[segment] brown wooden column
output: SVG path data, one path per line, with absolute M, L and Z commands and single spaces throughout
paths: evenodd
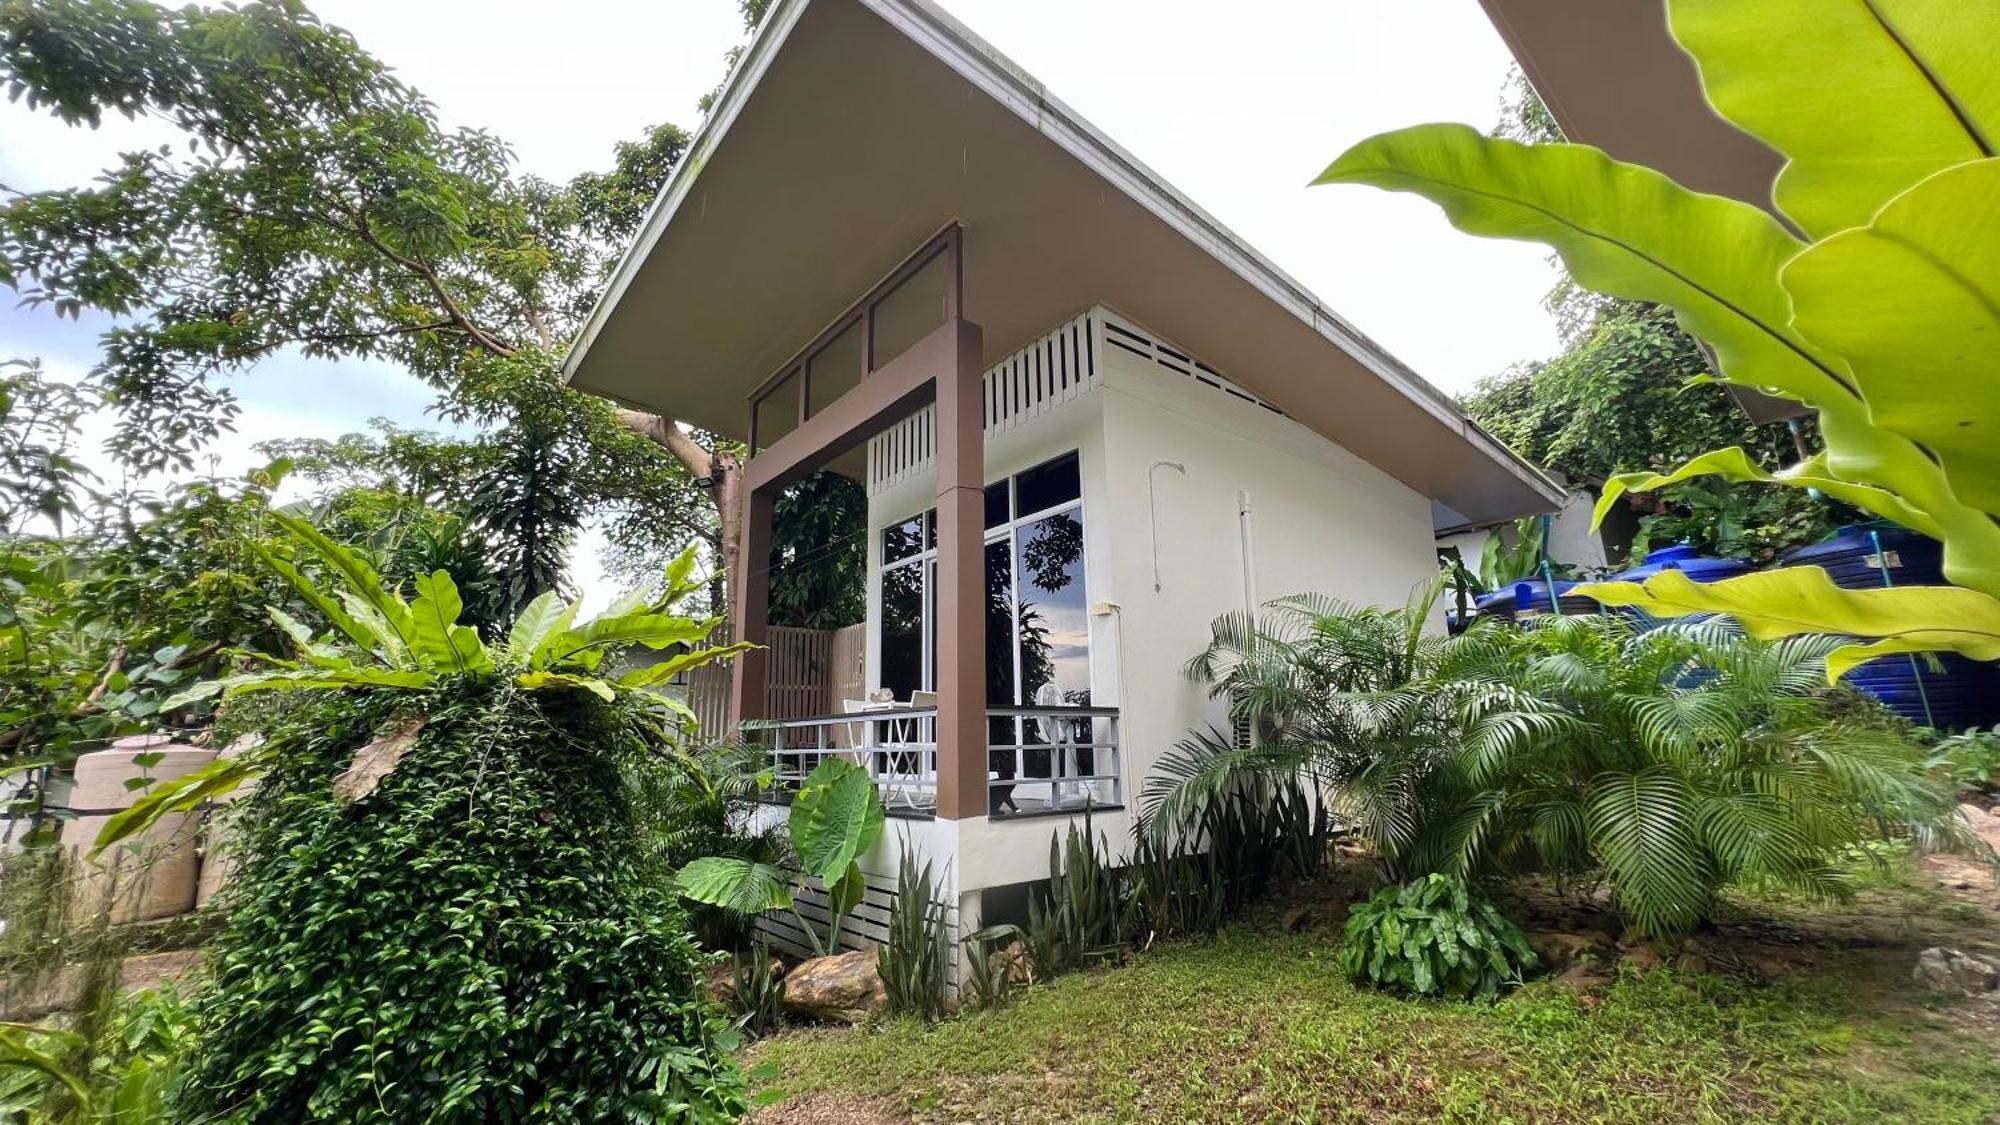
M 952 369 L 937 371 L 935 410 L 938 561 L 936 667 L 939 711 L 937 725 L 939 761 L 938 817 L 959 819 L 988 815 L 986 692 L 986 585 L 984 567 L 984 473 L 981 358 L 982 336 L 979 326 L 959 320 Z
M 769 564 L 772 545 L 773 505 L 776 488 L 746 487 L 739 559 L 732 636 L 762 646 L 768 642 Z M 738 655 L 732 662 L 731 724 L 735 725 L 744 720 L 765 717 L 768 653 L 761 647 Z

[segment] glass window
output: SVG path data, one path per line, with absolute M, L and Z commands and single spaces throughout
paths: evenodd
M 984 549 L 987 698 L 988 706 L 1090 705 L 1089 623 L 1078 458 L 1073 452 L 988 487 L 984 493 L 988 541 Z M 936 639 L 935 512 L 928 512 L 885 530 L 881 636 L 884 666 L 879 684 L 902 698 L 934 681 Z M 1057 722 L 1070 722 L 1087 742 L 1088 721 L 989 718 L 989 747 L 989 769 L 1006 782 L 1092 774 L 1092 752 L 1077 749 L 1073 770 L 1066 755 L 1059 763 L 1050 733 Z M 1000 784 L 991 788 L 991 805 L 998 811 L 1011 800 L 1012 787 Z M 1015 522 L 1017 511 L 1034 518 Z
M 1014 478 L 1016 493 L 1016 511 L 1018 516 L 1025 517 L 1080 498 L 1080 474 L 1077 454 L 1073 452 L 1025 471 Z
M 1009 502 L 1009 481 L 1003 480 L 986 487 L 984 495 L 985 517 L 984 528 L 989 531 L 1007 524 L 1011 518 Z
M 949 298 L 949 267 L 951 254 L 942 250 L 878 302 L 874 310 L 874 368 L 879 369 L 912 346 L 945 321 Z
M 923 551 L 923 516 L 918 516 L 883 530 L 883 561 L 885 565 L 910 557 Z
M 1083 525 L 1075 512 L 1063 512 L 1021 526 L 1016 533 L 1020 669 L 1020 697 L 1024 705 L 1052 703 L 1071 707 L 1089 704 L 1089 628 L 1085 586 Z
M 1004 538 L 987 544 L 985 548 L 987 683 L 987 700 L 990 705 L 1014 705 L 1014 662 L 1011 646 L 1015 603 L 1012 575 L 1010 542 Z
M 808 363 L 808 417 L 816 415 L 836 399 L 859 384 L 862 374 L 862 322 L 857 318 L 811 357 Z
M 881 621 L 881 666 L 880 686 L 899 700 L 909 700 L 912 692 L 924 688 L 925 613 L 924 566 L 920 563 L 911 563 L 884 569 L 882 576 Z
M 755 424 L 758 453 L 770 447 L 797 427 L 799 420 L 799 407 L 798 400 L 800 373 L 795 369 L 757 402 L 755 409 Z

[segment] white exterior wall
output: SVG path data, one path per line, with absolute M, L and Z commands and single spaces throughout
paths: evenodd
M 1146 775 L 1162 754 L 1193 726 L 1227 723 L 1223 708 L 1181 674 L 1182 665 L 1208 642 L 1210 620 L 1246 604 L 1240 495 L 1251 505 L 1251 595 L 1258 601 L 1311 590 L 1362 604 L 1398 604 L 1435 569 L 1430 501 L 1333 443 L 1268 408 L 1160 367 L 1147 357 L 1099 343 L 1092 386 L 1074 398 L 987 435 L 985 463 L 989 483 L 1071 451 L 1078 451 L 1082 481 L 1093 703 L 1119 708 L 1124 808 L 1094 812 L 1091 825 L 1119 854 L 1126 850 Z M 1050 833 L 1062 833 L 1075 817 L 1041 816 L 995 820 L 981 816 L 929 825 L 891 818 L 889 837 L 907 832 L 942 869 L 949 862 L 965 927 L 978 925 L 976 890 L 1045 878 Z M 869 621 L 879 619 L 881 531 L 935 505 L 935 474 L 926 468 L 876 490 L 868 504 Z M 893 838 L 863 860 L 868 871 L 893 877 L 900 846 Z M 1149 474 L 1157 483 L 1160 590 L 1155 590 Z M 871 626 L 868 639 L 869 688 L 879 686 L 879 637 Z M 1179 462 L 1186 472 L 1151 469 L 1159 461 Z
M 1093 598 L 1115 602 L 1124 698 L 1137 702 L 1121 714 L 1128 802 L 1135 809 L 1147 775 L 1161 756 L 1192 727 L 1229 725 L 1224 707 L 1182 674 L 1182 666 L 1206 645 L 1216 616 L 1288 594 L 1315 591 L 1360 604 L 1399 605 L 1435 568 L 1429 500 L 1291 419 L 1196 384 L 1161 378 L 1145 362 L 1113 348 L 1104 385 L 1106 512 L 1091 531 L 1116 545 Z M 1248 591 L 1240 497 L 1250 507 Z M 1155 590 L 1150 530 L 1157 519 L 1160 589 Z M 1186 472 L 1152 468 L 1159 461 L 1179 462 Z M 1157 511 L 1149 503 L 1149 473 L 1156 485 Z

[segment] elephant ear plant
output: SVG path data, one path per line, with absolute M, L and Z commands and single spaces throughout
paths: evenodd
M 691 900 L 749 916 L 779 909 L 790 909 L 818 956 L 839 952 L 843 918 L 859 904 L 867 888 L 857 859 L 878 841 L 884 829 L 884 815 L 874 781 L 864 769 L 841 757 L 827 757 L 804 779 L 789 809 L 788 832 L 798 868 L 790 870 L 773 864 L 735 856 L 704 857 L 688 863 L 676 877 L 680 892 Z M 793 887 L 803 886 L 808 878 L 818 879 L 828 894 L 829 929 L 824 938 L 797 912 Z
M 2000 41 L 2000 6 L 1912 0 L 1668 0 L 1669 21 L 1717 112 L 1787 158 L 1773 195 L 1783 219 L 1751 204 L 1688 190 L 1661 174 L 1578 144 L 1523 145 L 1444 123 L 1376 135 L 1339 156 L 1316 183 L 1359 183 L 1426 196 L 1468 233 L 1549 243 L 1584 287 L 1672 308 L 1685 329 L 1711 346 L 1719 380 L 1799 402 L 1819 413 L 1825 451 L 1777 472 L 1756 465 L 1740 447 L 1709 452 L 1668 473 L 1624 473 L 1607 483 L 1598 518 L 1621 496 L 1704 475 L 1812 489 L 1942 541 L 1948 586 L 1845 590 L 1817 568 L 1779 569 L 1702 585 L 1671 569 L 1640 583 L 1595 583 L 1580 591 L 1607 604 L 1636 606 L 1656 616 L 1727 612 L 1760 638 L 1824 632 L 1866 638 L 1827 659 L 1829 678 L 1885 653 L 1952 650 L 1975 659 L 2000 659 L 2000 225 L 2000 82 L 1994 81 L 1992 44 Z

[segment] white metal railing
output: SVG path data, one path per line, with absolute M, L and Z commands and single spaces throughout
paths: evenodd
M 995 818 L 1071 812 L 1122 804 L 1117 708 L 1031 706 L 987 708 L 989 814 Z M 774 787 L 781 797 L 793 792 L 827 756 L 841 756 L 864 768 L 876 779 L 886 811 L 927 817 L 937 811 L 937 708 L 896 707 L 882 710 L 791 719 L 744 721 L 745 735 L 765 742 L 773 764 Z

